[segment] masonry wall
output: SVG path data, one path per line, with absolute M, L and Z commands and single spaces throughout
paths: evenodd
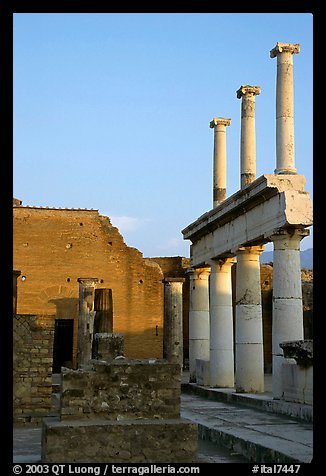
M 40 420 L 42 416 L 48 415 L 51 411 L 52 377 L 52 353 L 54 330 L 54 324 L 53 316 L 17 315 L 13 317 L 13 415 L 14 423 L 20 424 L 31 423 L 37 424 Z
M 109 363 L 91 360 L 91 367 L 86 370 L 64 370 L 62 374 L 62 392 L 60 412 L 60 419 L 44 419 L 42 431 L 42 462 L 52 463 L 167 463 L 194 463 L 197 458 L 197 424 L 180 417 L 180 403 L 181 381 L 180 366 L 163 360 L 146 359 L 142 360 L 117 359 Z
M 61 404 L 60 408 L 61 420 L 99 419 L 112 420 L 153 419 L 172 419 L 180 417 L 180 399 L 181 377 L 179 365 L 168 363 L 164 360 L 157 360 L 151 364 L 146 360 L 114 360 L 109 363 L 92 360 L 92 370 L 63 370 L 62 375 Z
M 73 366 L 76 366 L 77 344 L 77 328 L 79 285 L 77 281 L 78 277 L 92 277 L 100 279 L 97 288 L 111 288 L 113 299 L 113 332 L 123 333 L 125 340 L 125 354 L 131 358 L 162 357 L 163 345 L 163 276 L 159 265 L 152 261 L 144 258 L 138 250 L 127 246 L 117 228 L 112 226 L 109 219 L 99 214 L 97 210 L 58 209 L 25 207 L 16 201 L 14 205 L 14 269 L 18 269 L 22 272 L 17 281 L 17 313 L 50 316 L 54 319 L 75 319 Z

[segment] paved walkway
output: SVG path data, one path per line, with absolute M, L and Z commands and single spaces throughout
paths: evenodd
M 282 415 L 269 412 L 255 408 L 251 408 L 241 405 L 212 400 L 193 394 L 186 394 L 182 393 L 181 416 L 198 424 L 199 437 L 223 445 L 233 452 L 244 456 L 247 462 L 262 463 L 281 463 L 285 464 L 304 463 L 310 463 L 313 456 L 313 427 L 312 423 L 302 421 Z

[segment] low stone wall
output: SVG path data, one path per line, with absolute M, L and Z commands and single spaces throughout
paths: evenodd
M 179 364 L 170 363 L 163 359 L 131 360 L 121 357 L 110 362 L 91 360 L 88 367 L 76 370 L 62 368 L 60 418 L 44 419 L 42 431 L 42 462 L 52 463 L 167 463 L 185 463 L 196 462 L 197 454 L 197 424 L 180 418 L 181 373 Z
M 92 360 L 90 370 L 82 369 L 76 370 L 62 369 L 61 420 L 92 419 L 119 420 L 126 419 L 149 419 L 178 418 L 180 414 L 180 400 L 181 384 L 180 365 L 168 363 L 164 360 L 153 360 L 153 364 L 148 360 L 139 360 L 117 359 L 110 363 Z
M 72 422 L 62 422 L 51 419 L 44 419 L 43 426 L 42 457 L 43 463 L 135 463 L 189 463 L 196 462 L 197 446 L 197 425 L 182 419 L 125 421 L 121 422 L 97 420 L 95 421 L 87 420 Z
M 54 323 L 53 316 L 23 315 L 15 315 L 13 318 L 13 418 L 14 424 L 40 424 L 42 418 L 50 413 L 52 401 L 52 373 L 53 351 Z

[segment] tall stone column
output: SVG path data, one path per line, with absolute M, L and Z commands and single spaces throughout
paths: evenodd
M 189 367 L 190 373 L 189 382 L 196 382 L 196 359 L 209 360 L 209 350 L 210 346 L 209 335 L 209 282 L 210 268 L 199 268 L 189 270 L 190 278 L 190 294 L 189 317 Z
M 233 334 L 232 290 L 231 268 L 235 261 L 233 258 L 214 260 L 211 264 L 210 289 L 210 387 L 234 387 L 234 357 Z
M 237 98 L 242 98 L 241 111 L 241 141 L 240 152 L 241 174 L 241 189 L 256 179 L 256 142 L 255 119 L 255 96 L 260 94 L 260 86 L 251 86 L 247 85 L 245 86 L 241 86 L 237 92 Z
M 281 370 L 283 359 L 283 351 L 279 344 L 286 341 L 302 340 L 304 336 L 303 323 L 302 289 L 300 255 L 300 240 L 309 234 L 308 230 L 301 229 L 283 230 L 270 237 L 274 244 L 273 263 L 273 280 L 272 335 L 272 358 L 273 374 L 272 381 L 273 397 L 277 399 L 281 398 L 282 394 L 282 385 Z
M 13 270 L 13 315 L 16 315 L 17 305 L 17 280 L 21 273 L 21 271 L 17 270 Z
M 277 161 L 275 173 L 280 174 L 294 174 L 297 172 L 295 166 L 295 152 L 294 129 L 294 99 L 293 76 L 293 55 L 300 52 L 300 44 L 289 44 L 277 42 L 276 46 L 270 51 L 270 58 L 277 57 L 277 70 L 276 93 L 276 161 Z
M 237 392 L 257 393 L 264 392 L 264 363 L 263 340 L 263 330 L 261 296 L 261 290 L 260 267 L 259 257 L 265 247 L 257 246 L 248 247 L 240 248 L 237 253 L 236 282 L 236 362 L 235 383 Z
M 79 305 L 78 328 L 78 354 L 77 358 L 78 368 L 88 364 L 92 357 L 93 332 L 94 318 L 95 314 L 94 307 L 95 286 L 98 281 L 98 278 L 78 278 L 79 286 Z
M 163 357 L 172 363 L 176 363 L 180 364 L 181 372 L 183 369 L 183 283 L 185 282 L 185 278 L 168 278 L 163 279 L 164 285 L 164 329 L 163 352 Z
M 226 126 L 229 126 L 231 123 L 231 119 L 219 118 L 214 118 L 210 123 L 210 128 L 214 128 L 214 144 L 213 167 L 213 207 L 218 206 L 221 202 L 225 200 L 226 196 Z

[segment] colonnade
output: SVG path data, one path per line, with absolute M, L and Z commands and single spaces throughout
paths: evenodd
M 196 359 L 209 360 L 210 387 L 235 387 L 237 392 L 264 393 L 263 331 L 259 256 L 263 252 L 265 243 L 269 241 L 274 245 L 273 283 L 273 317 L 272 330 L 273 392 L 274 398 L 281 398 L 281 370 L 283 351 L 279 345 L 283 341 L 303 339 L 303 321 L 300 254 L 300 240 L 309 233 L 302 225 L 292 228 L 282 228 L 277 233 L 233 250 L 231 255 L 214 257 L 200 266 L 190 270 L 189 355 L 190 381 L 196 382 Z M 272 58 L 277 57 L 276 106 L 276 165 L 275 174 L 296 174 L 294 159 L 294 130 L 293 77 L 292 56 L 301 50 L 297 44 L 278 43 L 269 53 Z M 240 181 L 242 190 L 256 180 L 256 173 L 255 97 L 260 94 L 260 86 L 243 85 L 237 90 L 237 97 L 242 100 L 241 111 Z M 214 128 L 213 189 L 213 208 L 218 207 L 226 198 L 226 128 L 232 121 L 228 118 L 214 118 L 210 123 L 210 127 Z M 233 322 L 231 267 L 236 263 L 235 326 Z

